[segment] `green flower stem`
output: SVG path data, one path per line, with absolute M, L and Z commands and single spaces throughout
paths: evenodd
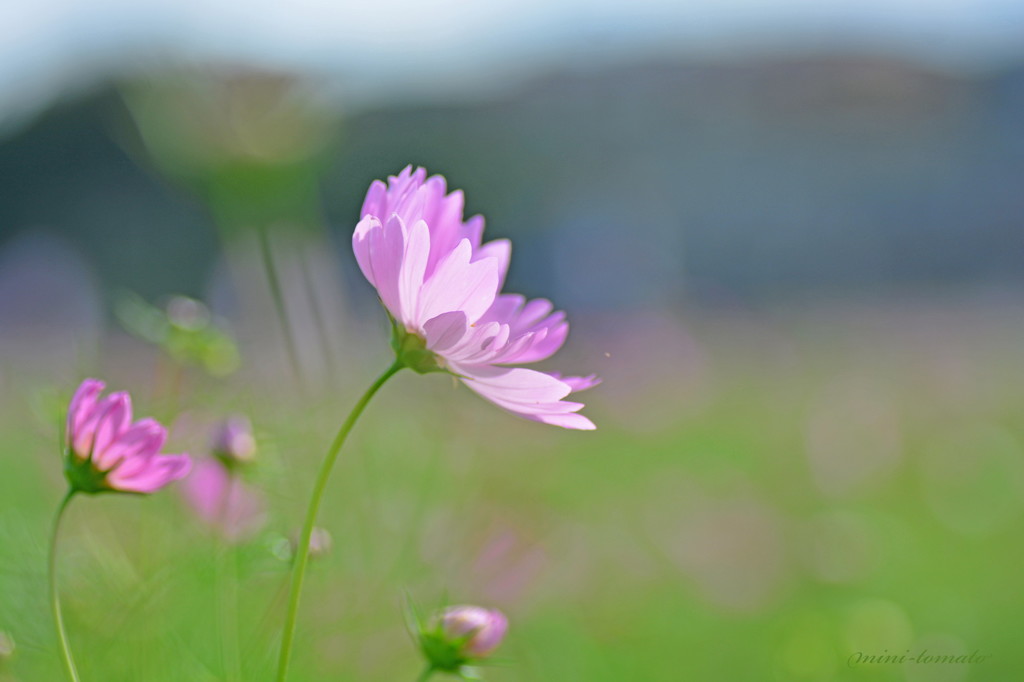
M 60 524 L 65 511 L 76 490 L 70 489 L 59 505 L 54 521 L 49 550 L 49 560 L 48 565 L 51 611 L 54 620 L 64 667 L 71 682 L 79 682 L 79 678 L 74 660 L 70 649 L 65 630 L 61 611 L 57 586 L 56 561 L 56 550 Z
M 218 512 L 221 540 L 217 549 L 216 578 L 221 634 L 221 650 L 225 674 L 227 682 L 241 682 L 243 678 L 241 668 L 241 659 L 239 637 L 238 596 L 238 571 L 237 554 L 234 548 L 226 538 L 229 526 L 229 505 L 235 483 L 235 472 L 227 471 L 228 478 Z
M 306 253 L 304 244 L 300 244 L 297 253 L 299 259 L 307 301 L 311 311 L 319 342 L 325 366 L 329 388 L 333 389 L 337 373 L 331 343 L 319 298 L 316 293 L 316 287 L 313 281 L 308 259 Z
M 287 675 L 293 641 L 299 602 L 308 561 L 309 546 L 318 511 L 329 476 L 343 444 L 356 421 L 374 395 L 387 380 L 405 366 L 402 362 L 396 360 L 367 390 L 358 401 L 342 425 L 324 459 L 315 481 L 300 539 L 293 560 L 292 576 L 287 610 L 282 639 L 277 677 L 277 682 L 284 682 Z
M 425 682 L 432 676 L 435 671 L 435 669 L 432 665 L 428 665 L 423 671 L 418 678 L 416 682 Z
M 274 260 L 267 227 L 262 226 L 257 230 L 262 261 L 276 312 L 281 326 L 289 362 L 301 392 L 305 391 L 305 384 L 294 337 L 294 332 L 289 318 L 277 269 Z

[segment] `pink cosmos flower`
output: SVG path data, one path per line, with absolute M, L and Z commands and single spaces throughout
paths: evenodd
M 500 645 L 507 631 L 508 621 L 504 614 L 497 610 L 473 606 L 453 606 L 445 609 L 436 617 L 440 629 L 447 642 L 460 642 L 459 654 L 466 659 L 479 659 L 487 657 Z
M 208 458 L 197 462 L 191 474 L 182 482 L 181 491 L 185 500 L 203 522 L 230 542 L 237 542 L 248 538 L 260 530 L 266 521 L 265 505 L 262 497 L 218 459 Z
M 66 430 L 66 457 L 65 472 L 73 490 L 90 493 L 108 492 L 153 493 L 170 483 L 187 475 L 192 464 L 188 455 L 158 454 L 166 439 L 166 429 L 153 419 L 148 418 L 132 423 L 131 399 L 126 392 L 115 392 L 104 398 L 99 398 L 106 384 L 94 379 L 86 379 L 78 388 L 69 405 Z
M 509 365 L 531 363 L 549 358 L 563 345 L 569 331 L 564 312 L 555 312 L 552 303 L 543 299 L 527 300 L 521 295 L 500 293 L 509 265 L 511 245 L 507 239 L 482 243 L 483 217 L 477 216 L 464 221 L 462 191 L 447 192 L 445 178 L 438 176 L 426 177 L 426 169 L 407 167 L 387 182 L 374 181 L 369 188 L 353 238 L 354 254 L 363 273 L 377 291 L 395 324 L 395 348 L 407 366 L 421 372 L 443 370 L 458 376 L 470 389 L 502 408 L 521 417 L 566 428 L 591 430 L 596 426 L 579 412 L 584 404 L 565 400 L 569 394 L 590 388 L 600 382 L 594 377 L 567 377 Z

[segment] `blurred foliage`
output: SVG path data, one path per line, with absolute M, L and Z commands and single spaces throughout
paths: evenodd
M 158 347 L 179 365 L 200 368 L 212 376 L 221 377 L 231 374 L 239 368 L 240 358 L 238 347 L 231 335 L 220 322 L 214 319 L 209 310 L 202 302 L 188 297 L 178 296 L 170 298 L 164 308 L 159 308 L 148 303 L 138 296 L 124 291 L 118 298 L 115 305 L 115 313 L 122 326 L 133 335 Z
M 1020 679 L 1024 672 L 1017 631 L 1024 595 L 1019 559 L 1024 523 L 1024 328 L 1019 306 L 978 307 L 974 303 L 755 315 L 693 316 L 690 328 L 673 330 L 670 316 L 618 321 L 629 333 L 587 334 L 579 322 L 576 343 L 608 351 L 604 385 L 584 395 L 598 432 L 570 433 L 516 420 L 437 376 L 400 375 L 376 397 L 344 453 L 319 521 L 334 536 L 334 548 L 313 563 L 301 615 L 294 682 L 414 680 L 423 664 L 403 624 L 403 592 L 425 605 L 440 598 L 501 608 L 511 616 L 510 635 L 498 655 L 509 664 L 483 670 L 492 682 L 642 681 L 989 682 Z M 236 617 L 243 680 L 269 679 L 276 652 L 289 564 L 281 539 L 293 536 L 316 464 L 353 395 L 294 401 L 275 383 L 219 386 L 182 396 L 193 411 L 243 401 L 261 435 L 261 461 L 252 481 L 266 490 L 274 515 L 265 533 L 230 551 L 195 521 L 174 490 L 151 498 L 76 499 L 69 512 L 59 564 L 70 637 L 80 659 L 83 679 L 110 682 L 224 680 L 232 666 L 221 624 Z M 62 485 L 51 432 L 34 431 L 8 385 L 0 425 L 0 625 L 18 644 L 7 673 L 19 682 L 59 680 L 58 660 L 45 603 L 44 538 Z M 853 656 L 918 653 L 988 655 L 976 664 L 850 664 Z M 146 385 L 148 370 L 133 369 L 131 387 Z
M 337 115 L 329 112 L 318 98 L 315 84 L 296 75 L 245 68 L 212 68 L 139 81 L 124 88 L 124 96 L 145 148 L 145 163 L 154 163 L 162 173 L 197 192 L 212 210 L 218 226 L 228 238 L 240 231 L 282 224 L 294 227 L 318 227 L 321 220 L 317 210 L 318 176 L 333 148 L 337 134 Z

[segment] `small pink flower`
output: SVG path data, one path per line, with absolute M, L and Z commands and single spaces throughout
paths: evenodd
M 227 540 L 234 542 L 243 540 L 258 532 L 266 521 L 265 506 L 262 497 L 218 459 L 206 458 L 197 462 L 192 472 L 182 483 L 181 489 L 183 497 L 201 520 Z
M 507 239 L 482 243 L 483 219 L 479 216 L 463 221 L 463 195 L 459 190 L 448 194 L 443 176 L 426 177 L 426 169 L 408 167 L 387 182 L 374 181 L 369 190 L 352 241 L 358 264 L 394 320 L 396 351 L 407 365 L 420 372 L 443 370 L 458 376 L 470 389 L 502 408 L 524 418 L 572 429 L 595 429 L 593 422 L 578 413 L 584 404 L 565 400 L 568 395 L 600 383 L 595 377 L 565 377 L 510 365 L 536 362 L 550 357 L 563 345 L 569 331 L 564 312 L 555 312 L 552 303 L 543 299 L 529 300 L 517 294 L 500 294 L 510 260 L 511 244 Z
M 148 418 L 132 423 L 131 399 L 126 392 L 115 392 L 104 398 L 99 398 L 106 384 L 94 379 L 85 379 L 71 399 L 67 417 L 65 473 L 73 490 L 90 493 L 108 492 L 153 493 L 170 483 L 187 475 L 192 464 L 188 455 L 158 454 L 166 439 L 166 429 L 153 419 Z
M 447 642 L 458 643 L 459 654 L 467 659 L 479 659 L 487 657 L 500 645 L 507 631 L 508 623 L 504 614 L 497 610 L 465 605 L 449 607 L 436 616 L 440 630 Z

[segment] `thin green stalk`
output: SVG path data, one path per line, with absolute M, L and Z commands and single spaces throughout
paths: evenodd
M 342 447 L 350 431 L 372 397 L 388 379 L 405 366 L 397 360 L 367 390 L 357 402 L 339 430 L 324 459 L 315 481 L 300 538 L 294 557 L 289 598 L 282 638 L 277 678 L 277 682 L 284 682 L 287 675 L 293 641 L 299 602 L 307 566 L 310 541 L 318 511 L 329 476 Z
M 303 277 L 303 282 L 306 296 L 317 332 L 318 339 L 326 369 L 329 388 L 334 388 L 334 383 L 337 373 L 330 340 L 319 300 L 309 267 L 309 262 L 306 256 L 304 244 L 300 244 L 297 251 L 300 262 L 300 267 Z
M 426 682 L 434 673 L 435 669 L 432 665 L 428 665 L 419 676 L 416 682 Z
M 218 591 L 222 654 L 224 670 L 227 682 L 241 682 L 242 678 L 239 636 L 238 601 L 238 575 L 237 554 L 227 537 L 229 533 L 229 505 L 235 484 L 234 473 L 229 471 L 228 478 L 218 512 L 222 541 L 217 550 L 216 582 L 218 586 Z
M 289 361 L 298 384 L 300 391 L 304 391 L 304 383 L 292 328 L 284 298 L 277 269 L 274 261 L 267 228 L 261 226 L 258 231 L 261 255 L 276 312 L 281 325 Z
M 51 609 L 58 637 L 59 645 L 65 669 L 71 682 L 80 682 L 65 630 L 61 611 L 57 586 L 56 561 L 56 550 L 60 524 L 65 511 L 76 490 L 70 489 L 59 505 L 54 521 L 49 550 L 49 560 L 48 565 L 50 596 Z

